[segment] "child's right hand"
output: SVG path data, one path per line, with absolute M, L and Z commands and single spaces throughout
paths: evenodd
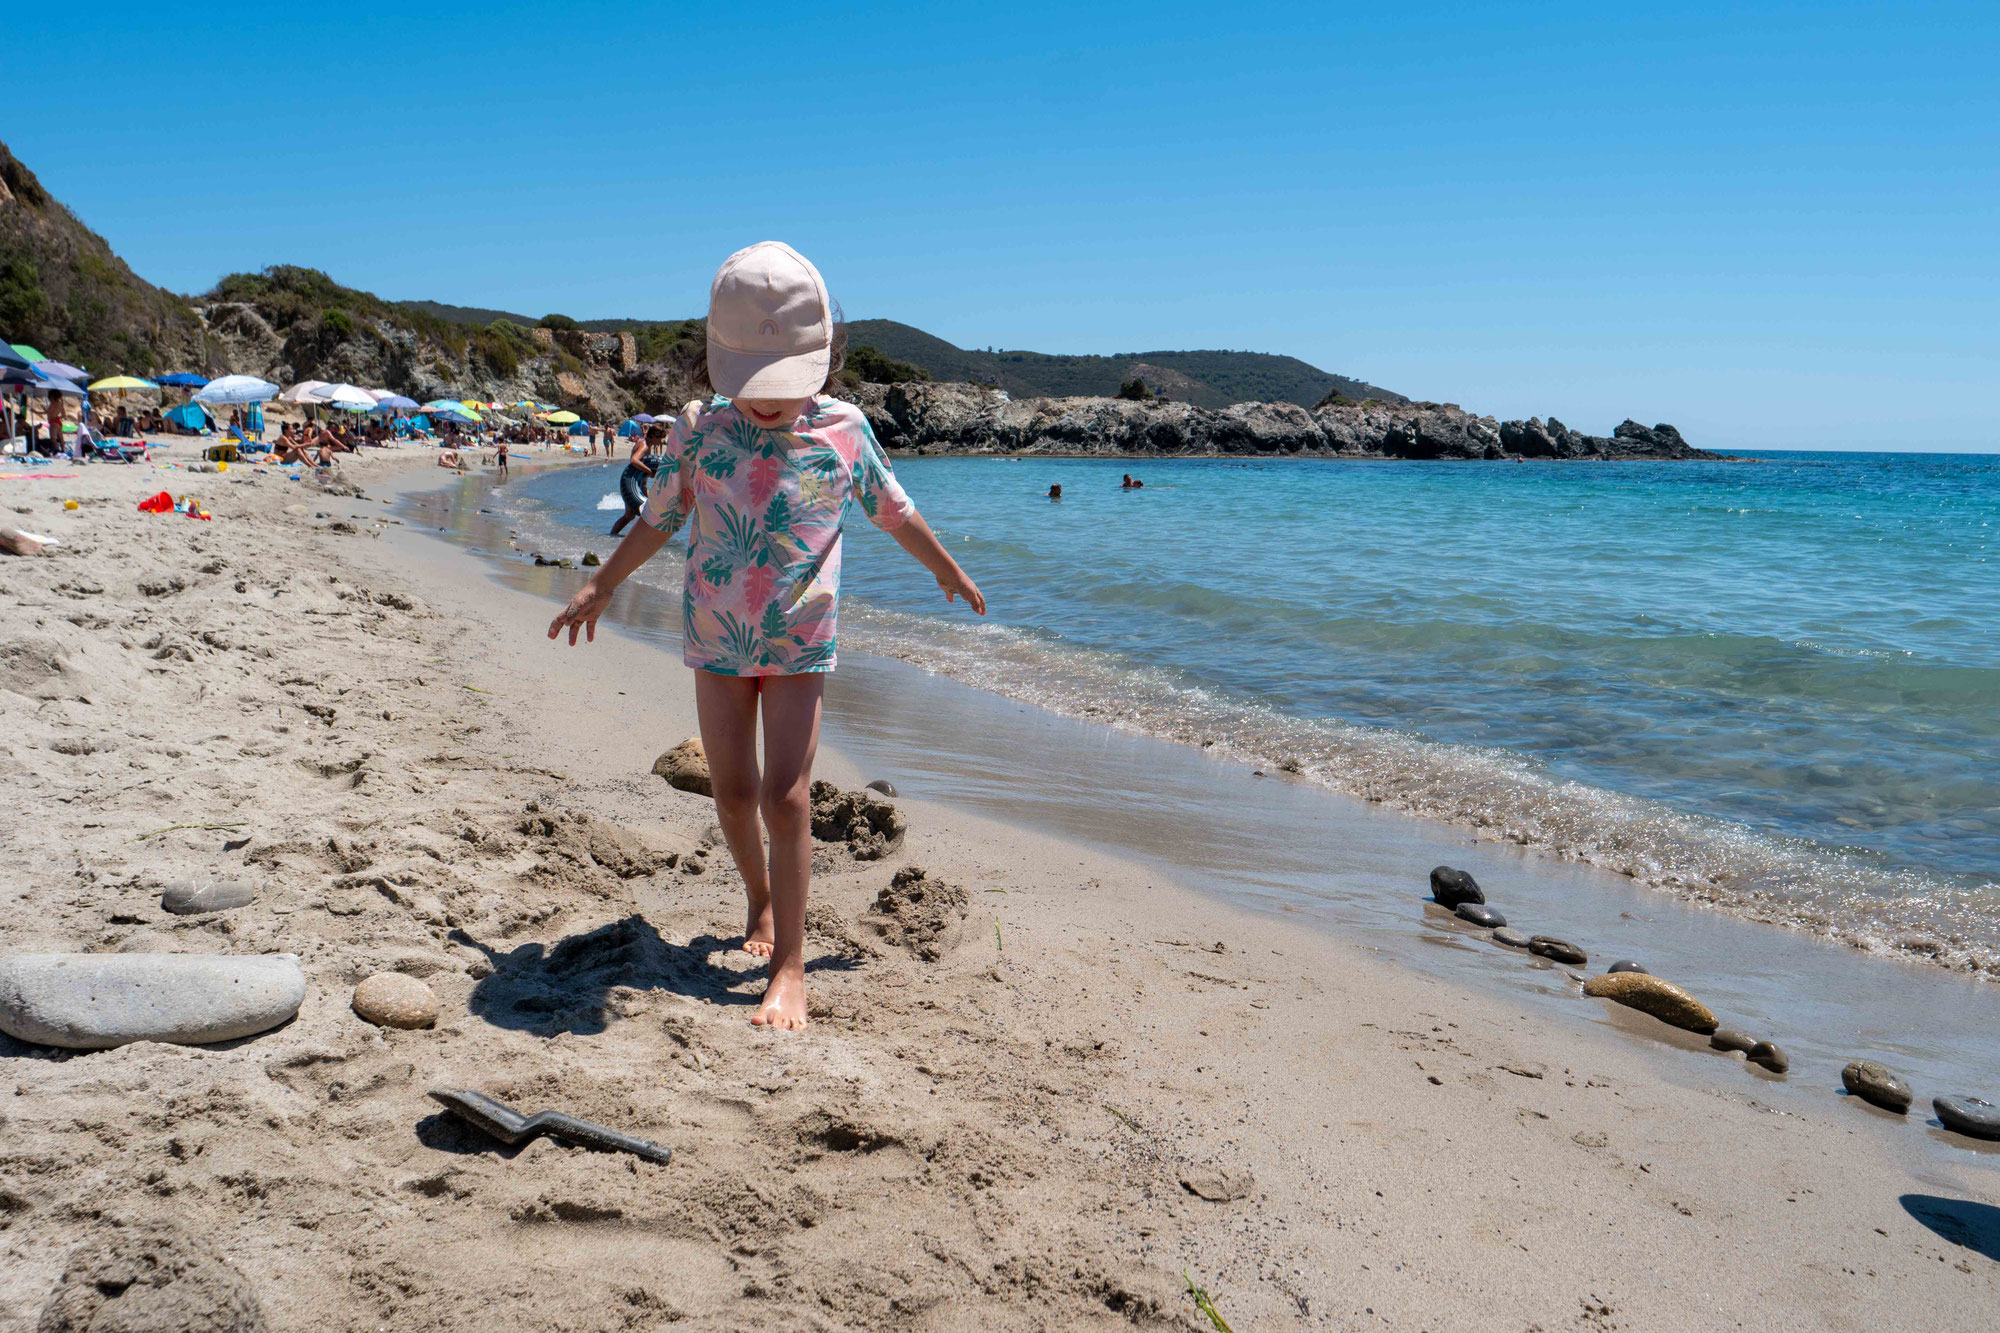
M 596 623 L 608 605 L 612 590 L 608 587 L 600 588 L 595 577 L 583 586 L 552 622 L 547 635 L 553 641 L 567 626 L 569 646 L 575 646 L 579 629 L 583 630 L 587 641 L 594 642 Z

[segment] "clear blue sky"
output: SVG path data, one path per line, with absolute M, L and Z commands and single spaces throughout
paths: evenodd
M 1604 431 L 1628 414 L 1718 446 L 2000 448 L 2000 7 L 1993 4 L 1234 4 L 516 5 L 204 5 L 197 20 L 156 4 L 16 14 L 4 133 L 14 150 L 148 279 L 200 292 L 224 272 L 288 261 L 385 295 L 587 317 L 692 315 L 720 258 L 749 240 L 783 238 L 817 260 L 851 317 L 897 317 L 960 344 L 1106 353 L 1198 346 L 1279 351 L 1413 395 Z M 72 41 L 60 71 L 45 59 L 58 35 Z

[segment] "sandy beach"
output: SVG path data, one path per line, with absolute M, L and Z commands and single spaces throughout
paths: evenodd
M 548 644 L 549 601 L 501 584 L 469 556 L 395 520 L 397 492 L 444 482 L 426 454 L 398 451 L 343 462 L 334 488 L 239 466 L 222 475 L 93 465 L 71 480 L 0 482 L 0 521 L 59 539 L 50 555 L 0 562 L 0 766 L 12 808 L 0 846 L 5 952 L 296 953 L 308 980 L 304 1009 L 285 1027 L 223 1045 L 62 1053 L 1 1038 L 0 1329 L 33 1329 L 64 1274 L 119 1229 L 163 1222 L 227 1257 L 276 1329 L 1209 1329 L 1783 1329 L 1990 1329 L 2000 1298 L 2000 1154 L 1920 1152 L 1921 1131 L 1842 1096 L 1779 1096 L 1758 1077 L 1667 1079 L 1652 1019 L 1590 1030 L 1387 961 L 1354 938 L 1230 905 L 1088 845 L 906 797 L 907 840 L 880 861 L 821 843 L 808 922 L 812 1028 L 791 1036 L 751 1028 L 759 964 L 740 950 L 742 889 L 712 829 L 712 804 L 651 774 L 654 758 L 695 732 L 690 678 L 675 658 L 613 628 L 585 651 Z M 428 1090 L 477 1087 L 526 1111 L 560 1109 L 673 1147 L 666 1166 L 541 1141 L 506 1150 L 442 1115 Z M 423 979 L 440 1003 L 434 1029 L 383 1030 L 352 1011 L 354 983 L 383 970 Z M 214 915 L 170 916 L 159 898 L 176 881 L 248 881 L 256 900 Z M 202 499 L 214 521 L 135 512 L 160 487 Z M 847 790 L 884 775 L 823 749 L 817 774 Z

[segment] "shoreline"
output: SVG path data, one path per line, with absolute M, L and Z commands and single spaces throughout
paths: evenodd
M 275 474 L 193 478 L 216 523 L 129 514 L 144 470 L 92 469 L 70 487 L 108 500 L 65 516 L 42 490 L 21 522 L 72 543 L 46 563 L 13 562 L 15 603 L 108 702 L 2 694 L 25 819 L 7 838 L 37 907 L 12 947 L 118 948 L 146 934 L 197 952 L 300 952 L 310 998 L 291 1026 L 223 1048 L 137 1047 L 69 1058 L 0 1043 L 15 1085 L 0 1183 L 23 1203 L 0 1238 L 0 1322 L 30 1322 L 68 1250 L 103 1214 L 173 1214 L 212 1232 L 282 1326 L 529 1327 L 617 1328 L 676 1318 L 689 1327 L 1193 1327 L 1185 1267 L 1238 1327 L 1565 1326 L 1583 1315 L 1595 1326 L 1841 1328 L 1921 1309 L 1933 1328 L 1983 1327 L 2000 1284 L 1991 1157 L 1921 1153 L 1909 1127 L 1837 1099 L 1774 1113 L 1760 1084 L 1693 1089 L 1660 1078 L 1646 1043 L 1570 1026 L 1374 957 L 1372 947 L 1232 906 L 1088 847 L 906 795 L 910 843 L 888 862 L 831 861 L 814 886 L 814 1026 L 801 1040 L 748 1027 L 757 970 L 726 947 L 741 925 L 726 860 L 617 880 L 577 867 L 513 830 L 524 801 L 580 811 L 666 853 L 691 854 L 710 814 L 645 771 L 653 756 L 693 731 L 686 672 L 623 630 L 558 654 L 539 636 L 548 604 L 406 526 L 366 538 L 400 458 L 351 467 L 370 499 L 315 495 Z M 436 1126 L 424 1089 L 477 1084 L 670 1141 L 674 1164 L 640 1168 L 548 1145 L 496 1154 Z M 895 868 L 913 862 L 968 890 L 969 913 L 934 963 L 901 951 L 869 927 L 870 905 Z M 431 1032 L 376 1032 L 345 1008 L 354 975 L 381 964 L 424 970 L 446 1013 Z M 226 865 L 252 868 L 260 900 L 222 918 L 167 918 L 148 905 L 159 877 Z M 259 816 L 245 849 L 197 831 L 134 844 L 131 836 L 229 800 Z M 848 788 L 875 774 L 833 746 L 819 772 Z M 390 888 L 356 886 L 332 858 L 372 857 Z M 436 489 L 432 468 L 395 485 Z

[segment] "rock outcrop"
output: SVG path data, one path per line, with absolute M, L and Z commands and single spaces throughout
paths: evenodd
M 963 383 L 915 383 L 863 386 L 853 394 L 886 449 L 918 453 L 1134 456 L 1328 456 L 1410 459 L 1712 459 L 1720 456 L 1688 446 L 1674 427 L 1662 424 L 1649 428 L 1628 419 L 1608 437 L 1584 435 L 1553 419 L 1503 422 L 1444 403 L 1334 402 L 1313 411 L 1288 403 L 1245 403 L 1211 410 L 1180 402 L 1152 402 L 1105 398 L 1013 398 L 1003 392 Z

